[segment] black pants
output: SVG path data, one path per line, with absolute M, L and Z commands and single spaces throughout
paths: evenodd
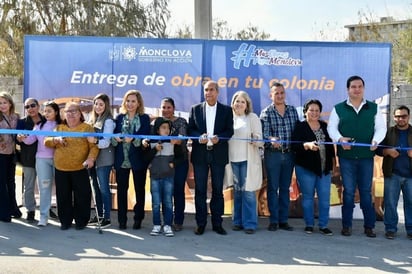
M 55 168 L 56 194 L 58 210 L 58 215 L 62 226 L 71 226 L 73 219 L 74 219 L 77 226 L 86 226 L 90 218 L 91 194 L 91 190 L 88 172 L 86 169 L 75 171 L 62 171 Z
M 0 220 L 8 222 L 11 220 L 11 214 L 16 215 L 19 211 L 17 204 L 15 190 L 16 186 L 15 181 L 15 171 L 16 167 L 14 159 L 14 154 L 7 155 L 5 154 L 0 154 Z
M 120 168 L 116 170 L 117 192 L 118 216 L 118 220 L 119 224 L 127 224 L 128 192 L 130 171 L 132 171 L 135 192 L 136 202 L 134 206 L 134 221 L 140 222 L 144 219 L 145 211 L 144 213 L 145 199 L 145 189 L 146 177 L 147 169 L 134 170 L 129 168 Z

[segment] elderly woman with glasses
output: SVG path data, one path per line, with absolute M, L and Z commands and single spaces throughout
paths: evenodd
M 94 167 L 94 163 L 99 152 L 98 148 L 95 144 L 88 141 L 87 137 L 79 136 L 76 134 L 87 132 L 94 132 L 94 128 L 90 125 L 86 123 L 79 104 L 74 102 L 67 102 L 64 109 L 65 118 L 62 124 L 56 126 L 55 132 L 62 132 L 62 137 L 46 137 L 45 142 L 46 146 L 55 148 L 54 157 L 57 205 L 58 207 L 58 214 L 60 221 L 62 230 L 68 230 L 71 226 L 74 218 L 75 224 L 77 230 L 83 229 L 87 224 L 90 218 L 90 211 L 91 191 L 88 172 L 86 168 Z

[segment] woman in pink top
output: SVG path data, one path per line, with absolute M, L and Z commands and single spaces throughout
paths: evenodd
M 37 226 L 46 226 L 48 222 L 49 212 L 51 205 L 51 201 L 52 187 L 54 179 L 54 163 L 53 165 L 54 148 L 46 147 L 44 143 L 45 135 L 35 135 L 35 131 L 53 131 L 57 124 L 61 124 L 61 120 L 59 106 L 54 102 L 47 102 L 45 106 L 43 115 L 46 119 L 46 121 L 35 126 L 33 130 L 34 134 L 27 137 L 22 141 L 26 144 L 33 144 L 38 140 L 36 158 L 36 170 L 38 178 L 38 187 L 40 194 L 40 218 Z

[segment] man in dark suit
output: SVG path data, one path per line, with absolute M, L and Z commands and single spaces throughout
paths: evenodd
M 210 209 L 212 217 L 212 222 L 213 230 L 217 233 L 223 235 L 227 234 L 225 230 L 222 226 L 222 216 L 224 212 L 223 182 L 225 166 L 228 162 L 228 141 L 233 134 L 233 115 L 231 107 L 222 104 L 217 101 L 219 93 L 217 83 L 213 81 L 207 81 L 204 86 L 204 92 L 205 102 L 192 106 L 189 118 L 188 135 L 194 137 L 199 137 L 193 140 L 192 147 L 191 161 L 194 169 L 195 189 L 195 202 L 197 227 L 194 234 L 203 235 L 207 222 L 207 186 L 209 169 L 211 173 L 212 189 L 212 197 L 210 203 Z

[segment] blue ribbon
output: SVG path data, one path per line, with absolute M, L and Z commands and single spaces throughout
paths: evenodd
M 170 136 L 148 135 L 135 135 L 131 134 L 109 133 L 81 132 L 56 131 L 28 130 L 6 129 L 0 129 L 0 134 L 6 134 L 37 135 L 55 137 L 92 137 L 113 138 L 117 137 L 121 138 L 126 137 L 140 139 L 163 140 L 172 140 L 170 139 L 186 140 L 190 139 L 193 140 L 197 140 L 202 137 L 186 136 Z M 370 144 L 354 142 L 317 142 L 320 144 L 344 145 L 348 145 L 362 147 L 369 147 L 372 145 Z M 274 141 L 263 139 L 239 138 L 231 137 L 233 138 L 219 137 L 221 139 L 230 139 L 251 142 L 251 141 L 268 143 Z M 377 145 L 378 147 L 387 148 L 392 148 L 398 150 L 408 150 L 412 149 L 412 147 L 397 147 L 382 145 Z M 282 144 L 301 143 L 304 141 L 295 141 L 277 140 L 276 142 Z

